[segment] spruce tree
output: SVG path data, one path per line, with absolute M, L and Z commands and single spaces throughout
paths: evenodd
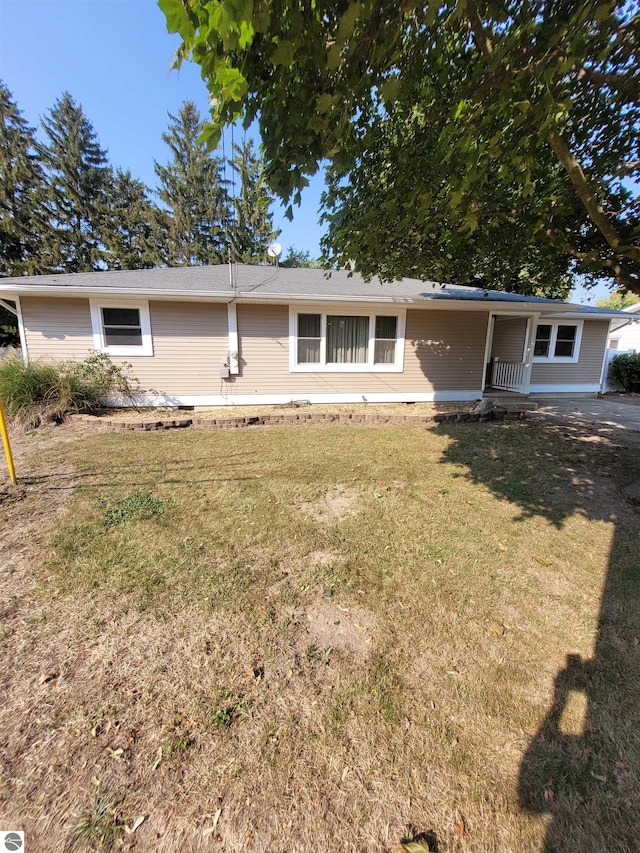
M 117 169 L 111 178 L 108 195 L 108 211 L 107 222 L 104 232 L 104 244 L 107 254 L 107 266 L 111 269 L 139 269 L 156 267 L 166 263 L 164 245 L 164 238 L 167 232 L 167 215 L 156 206 L 150 198 L 148 189 L 143 182 L 132 177 L 131 172 Z
M 263 171 L 263 159 L 253 151 L 253 140 L 244 140 L 242 147 L 234 144 L 233 151 L 232 167 L 238 178 L 234 180 L 233 204 L 235 217 L 230 238 L 233 246 L 235 259 L 244 263 L 255 263 L 266 259 L 266 248 L 279 232 L 275 231 L 273 225 L 273 214 L 270 208 L 273 200 L 269 192 Z
M 169 216 L 168 254 L 167 263 L 171 266 L 197 264 L 216 264 L 226 260 L 226 230 L 230 215 L 228 198 L 221 174 L 221 160 L 208 151 L 205 144 L 198 140 L 203 126 L 199 112 L 193 102 L 187 100 L 182 104 L 177 117 L 169 113 L 171 122 L 167 132 L 161 135 L 172 155 L 166 167 L 155 161 L 154 166 L 159 182 L 158 195 L 167 208 Z
M 48 206 L 54 231 L 52 250 L 54 267 L 63 272 L 92 271 L 103 267 L 106 255 L 102 242 L 106 221 L 107 190 L 110 172 L 106 152 L 100 145 L 95 130 L 78 104 L 65 92 L 41 123 L 48 142 L 41 146 L 41 156 L 49 179 Z
M 47 265 L 44 256 L 48 227 L 44 205 L 45 177 L 38 161 L 34 130 L 27 123 L 5 84 L 0 80 L 0 276 L 30 274 L 47 272 Z

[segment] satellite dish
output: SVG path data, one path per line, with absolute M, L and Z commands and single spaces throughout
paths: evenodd
M 267 249 L 267 253 L 270 258 L 277 258 L 281 255 L 282 251 L 282 245 L 276 242 L 270 245 Z

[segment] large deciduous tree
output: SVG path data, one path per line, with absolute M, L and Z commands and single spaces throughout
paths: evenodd
M 106 258 L 103 240 L 107 216 L 107 190 L 109 186 L 110 171 L 106 152 L 100 145 L 96 132 L 80 107 L 66 91 L 41 122 L 47 142 L 40 146 L 40 156 L 48 177 L 47 204 L 53 234 L 49 242 L 52 268 L 64 272 L 80 272 L 102 269 Z
M 187 100 L 182 105 L 177 116 L 169 114 L 171 122 L 167 132 L 161 136 L 169 148 L 171 156 L 166 166 L 155 162 L 155 171 L 159 181 L 158 195 L 168 209 L 169 221 L 167 262 L 170 266 L 220 263 L 226 260 L 226 236 L 231 216 L 227 191 L 223 181 L 221 160 L 208 151 L 206 145 L 199 140 L 203 127 L 199 111 L 193 102 Z
M 562 276 L 571 268 L 590 277 L 604 277 L 640 293 L 640 208 L 636 188 L 640 176 L 638 78 L 640 19 L 635 2 L 572 0 L 442 0 L 420 3 L 371 0 L 217 2 L 213 0 L 159 0 L 170 30 L 183 36 L 175 64 L 188 57 L 199 63 L 212 98 L 212 120 L 204 135 L 214 144 L 224 123 L 243 117 L 247 123 L 259 117 L 269 184 L 283 199 L 298 202 L 300 191 L 325 158 L 331 162 L 329 248 L 338 262 L 353 256 L 364 273 L 393 277 L 415 270 L 415 244 L 420 244 L 420 270 L 451 256 L 453 272 L 464 264 L 469 244 L 484 256 L 474 276 L 508 256 L 519 239 L 530 271 L 508 262 L 503 278 L 513 286 L 531 274 L 546 282 L 555 265 Z M 411 249 L 383 265 L 376 238 L 389 233 Z M 353 215 L 352 204 L 388 205 L 380 218 Z M 393 189 L 400 175 L 402 192 Z
M 44 174 L 38 160 L 34 131 L 22 116 L 11 93 L 4 83 L 0 80 L 0 276 L 30 274 L 46 272 L 45 247 L 48 230 L 47 216 L 43 206 L 45 189 Z

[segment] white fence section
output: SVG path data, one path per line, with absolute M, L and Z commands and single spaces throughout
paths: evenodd
M 494 358 L 491 385 L 496 388 L 515 391 L 522 391 L 524 385 L 525 363 L 520 361 L 500 360 Z
M 601 388 L 602 392 L 613 391 L 620 391 L 622 387 L 610 379 L 609 375 L 611 364 L 614 358 L 620 355 L 627 354 L 633 354 L 634 350 L 627 350 L 607 349 L 605 353 L 605 357 L 603 366 Z

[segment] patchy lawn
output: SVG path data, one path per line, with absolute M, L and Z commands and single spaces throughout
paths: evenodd
M 33 436 L 19 468 L 27 483 L 1 494 L 2 686 L 0 765 L 0 826 L 26 829 L 28 849 L 43 851 L 131 849 L 142 851 L 393 851 L 400 842 L 422 837 L 423 849 L 446 851 L 633 851 L 640 836 L 640 533 L 638 501 L 623 487 L 640 476 L 638 447 L 533 424 L 449 428 L 337 427 L 277 428 L 209 433 L 91 434 L 77 437 L 71 426 Z

